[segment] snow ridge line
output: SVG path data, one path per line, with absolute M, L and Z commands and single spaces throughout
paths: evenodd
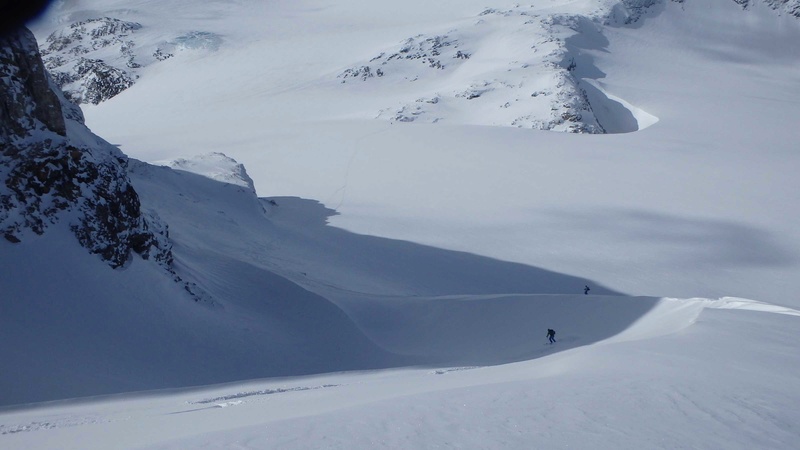
M 800 316 L 800 311 L 790 308 L 748 299 L 732 297 L 723 297 L 719 299 L 697 298 L 672 298 L 664 297 L 650 311 L 622 332 L 602 342 L 607 343 L 615 343 L 633 341 L 655 338 L 675 333 L 689 327 L 695 323 L 705 309 L 734 309 Z
M 720 309 L 735 309 L 755 311 L 796 316 L 800 316 L 800 310 L 759 301 L 735 297 L 723 297 L 717 300 L 701 299 L 705 308 Z M 687 299 L 691 301 L 696 299 Z

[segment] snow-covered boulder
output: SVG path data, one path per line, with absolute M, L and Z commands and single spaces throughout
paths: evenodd
M 244 166 L 235 160 L 220 152 L 214 152 L 206 154 L 188 158 L 180 158 L 162 163 L 174 169 L 193 173 L 204 176 L 213 180 L 246 188 L 249 192 L 256 193 L 254 183 L 252 179 L 248 174 Z

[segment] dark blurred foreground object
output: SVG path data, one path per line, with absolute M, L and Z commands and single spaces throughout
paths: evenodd
M 44 12 L 46 8 L 51 2 L 50 0 L 0 0 L 0 35 L 4 35 L 15 30 L 20 27 L 30 20 L 35 18 L 40 14 Z

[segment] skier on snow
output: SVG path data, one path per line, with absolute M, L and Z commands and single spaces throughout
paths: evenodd
M 555 338 L 555 331 L 552 329 L 548 329 L 547 332 L 547 336 L 549 339 L 549 341 L 552 345 L 552 343 L 556 342 L 554 336 Z
M 584 292 L 585 295 L 588 295 L 588 293 L 590 290 L 590 288 L 589 287 L 585 285 Z

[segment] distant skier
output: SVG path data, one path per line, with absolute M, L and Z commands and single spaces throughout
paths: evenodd
M 555 331 L 552 329 L 548 329 L 547 332 L 547 336 L 549 340 L 550 344 L 556 342 L 555 337 Z
M 590 290 L 590 288 L 586 285 L 585 284 L 584 290 L 584 294 L 587 295 Z

